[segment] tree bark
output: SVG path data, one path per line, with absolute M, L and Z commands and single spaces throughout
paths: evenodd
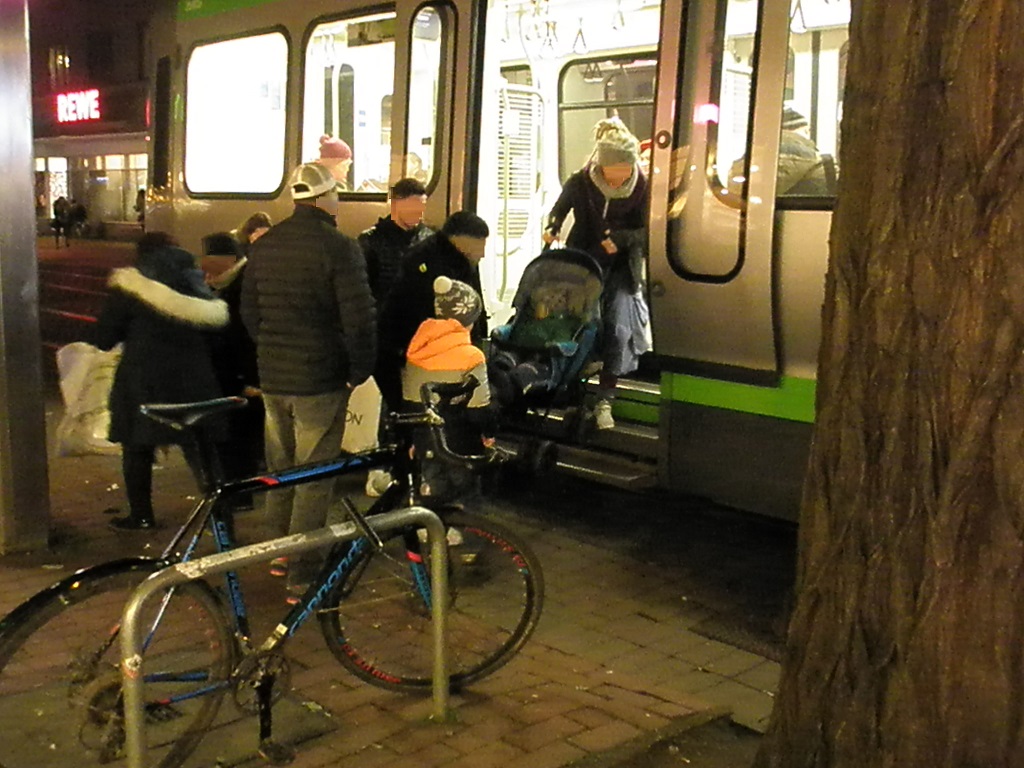
M 816 428 L 801 512 L 798 593 L 775 712 L 755 765 L 759 768 L 882 766 L 913 768 L 1024 766 L 1024 251 L 1024 4 L 1017 0 L 853 0 L 849 65 L 844 104 L 839 197 L 833 223 L 819 363 Z

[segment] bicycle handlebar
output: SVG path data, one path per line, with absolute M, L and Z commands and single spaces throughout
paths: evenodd
M 430 382 L 423 384 L 419 390 L 423 409 L 422 413 L 391 413 L 389 417 L 393 424 L 400 426 L 427 426 L 435 439 L 437 449 L 442 458 L 452 462 L 468 464 L 472 467 L 478 467 L 495 462 L 500 454 L 492 448 L 483 447 L 484 454 L 464 454 L 454 451 L 449 444 L 444 430 L 445 420 L 438 410 L 438 406 L 449 406 L 464 407 L 480 382 L 474 375 L 468 375 L 460 381 L 452 383 Z

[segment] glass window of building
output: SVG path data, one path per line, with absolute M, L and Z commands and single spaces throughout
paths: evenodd
M 68 177 L 68 160 L 64 157 L 47 157 L 46 162 L 49 180 L 49 184 L 48 197 L 51 202 L 62 196 L 68 196 L 69 192 Z
M 69 53 L 66 46 L 57 46 L 49 49 L 48 54 L 48 66 L 51 90 L 59 90 L 68 84 L 71 62 Z
M 285 122 L 288 46 L 283 34 L 275 32 L 196 46 L 189 58 L 186 86 L 185 149 L 184 167 L 185 183 L 191 193 L 273 194 L 283 184 L 285 169 Z
M 390 163 L 390 123 L 390 110 L 382 109 L 383 100 L 392 95 L 395 63 L 395 13 L 380 13 L 360 17 L 336 20 L 319 24 L 313 29 L 305 53 L 305 71 L 301 147 L 303 161 L 322 160 L 334 174 L 340 194 L 360 192 L 385 192 L 388 187 Z

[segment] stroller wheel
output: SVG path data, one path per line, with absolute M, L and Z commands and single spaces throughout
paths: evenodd
M 585 425 L 585 416 L 583 411 L 579 406 L 572 405 L 565 409 L 563 417 L 564 433 L 567 438 L 579 440 L 582 435 L 583 429 Z
M 544 440 L 537 443 L 529 458 L 530 466 L 531 471 L 535 474 L 543 474 L 554 470 L 557 464 L 557 445 L 552 441 Z

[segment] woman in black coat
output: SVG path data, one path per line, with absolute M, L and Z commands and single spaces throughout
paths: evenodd
M 601 356 L 603 365 L 599 380 L 598 402 L 594 411 L 597 429 L 614 428 L 611 407 L 618 378 L 637 369 L 640 355 L 649 349 L 646 332 L 649 315 L 642 288 L 645 254 L 647 203 L 647 183 L 639 162 L 639 142 L 618 117 L 600 120 L 595 127 L 595 146 L 590 163 L 567 180 L 550 214 L 543 241 L 548 244 L 559 238 L 562 225 L 569 212 L 573 211 L 574 223 L 565 241 L 567 246 L 590 253 L 603 270 Z
M 98 321 L 92 343 L 106 351 L 121 342 L 124 350 L 114 378 L 109 402 L 111 414 L 110 441 L 122 444 L 122 463 L 130 515 L 112 520 L 110 526 L 120 530 L 147 530 L 155 526 L 152 504 L 152 466 L 157 446 L 181 442 L 181 435 L 139 413 L 139 406 L 146 403 L 169 403 L 197 401 L 221 396 L 210 352 L 211 333 L 228 324 L 228 309 L 226 303 L 214 298 L 191 254 L 177 246 L 167 234 L 150 232 L 138 242 L 136 266 L 114 270 L 109 280 L 110 295 Z M 210 426 L 214 440 L 222 439 L 222 425 Z M 198 470 L 191 452 L 183 446 L 193 471 Z

